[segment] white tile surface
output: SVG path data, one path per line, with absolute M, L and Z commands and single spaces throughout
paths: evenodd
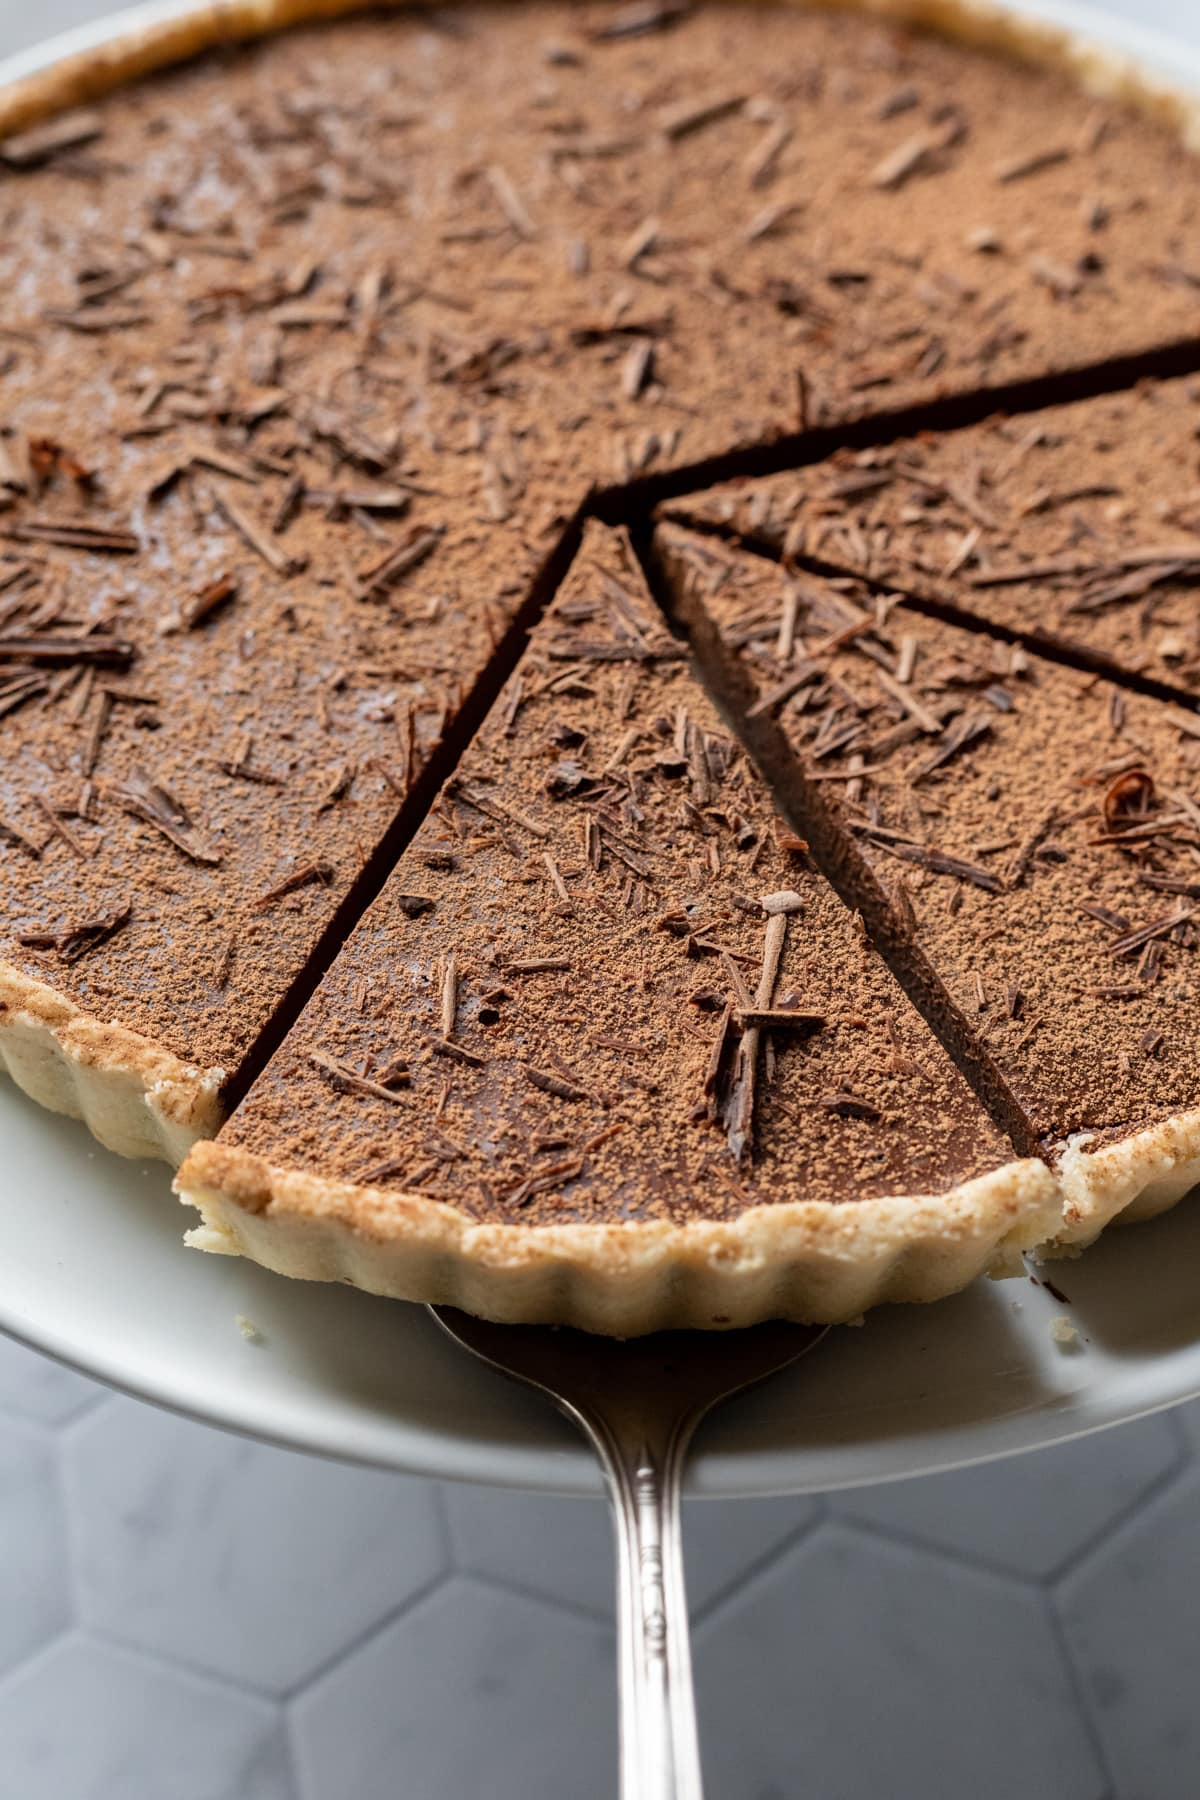
M 3 1422 L 0 1426 L 0 1674 L 14 1667 L 64 1629 L 69 1617 L 69 1580 L 66 1527 L 53 1440 L 33 1428 Z
M 287 1756 L 278 1709 L 225 1687 L 169 1669 L 111 1647 L 71 1638 L 32 1662 L 0 1689 L 0 1800 L 293 1800 Z
M 1184 1451 L 1178 1426 L 1166 1416 L 1136 1422 L 1122 1432 L 1123 1454 L 1114 1456 L 1112 1441 L 1101 1433 L 1061 1447 L 1048 1457 L 1037 1453 L 1013 1459 L 1001 1472 L 991 1464 L 932 1479 L 921 1479 L 837 1497 L 832 1504 L 836 1514 L 889 1533 L 902 1534 L 1023 1576 L 1047 1576 L 1081 1553 L 1183 1462 Z
M 0 1413 L 0 1800 L 459 1800 L 612 1799 L 615 1735 L 608 1526 L 599 1507 L 427 1484 L 313 1464 L 114 1398 L 50 1430 Z M 1200 1662 L 1200 1406 L 1180 1414 L 986 1470 L 813 1503 L 694 1504 L 686 1520 L 709 1785 L 712 1800 L 907 1800 L 1182 1800 L 1195 1794 L 1200 1741 L 1194 1697 Z M 272 1694 L 287 1691 L 294 1798 Z M 74 1555 L 68 1558 L 57 1498 L 58 1464 L 66 1477 Z M 452 1519 L 450 1575 L 438 1512 Z
M 0 1800 L 272 1800 L 289 1794 L 273 1707 L 247 1691 L 299 1687 L 289 1709 L 300 1799 L 525 1800 L 531 1795 L 612 1796 L 615 1749 L 608 1530 L 600 1507 L 471 1489 L 453 1490 L 317 1465 L 114 1399 L 52 1432 L 0 1415 Z M 924 1800 L 1175 1800 L 1196 1792 L 1195 1674 L 1200 1658 L 1195 1596 L 1200 1550 L 1200 1407 L 1179 1415 L 976 1472 L 812 1504 L 693 1505 L 687 1521 L 710 1795 L 716 1800 L 870 1800 L 920 1794 Z M 76 1613 L 95 1625 L 85 1650 L 69 1634 L 68 1560 L 56 1511 L 56 1448 L 67 1473 L 76 1555 Z M 480 1576 L 446 1578 L 437 1507 L 452 1518 L 453 1565 Z M 65 1742 L 53 1738 L 59 1693 L 75 1721 Z
M 82 1620 L 114 1638 L 273 1692 L 284 1692 L 313 1675 L 442 1572 L 446 1555 L 432 1486 L 304 1458 L 205 1429 L 123 1399 L 113 1401 L 69 1431 L 63 1448 L 75 1530 L 79 1604 Z
M 1112 1769 L 1120 1800 L 1193 1800 L 1200 1786 L 1200 1709 L 1196 1702 L 1200 1667 L 1200 1471 L 1194 1466 L 1183 1480 L 1104 1543 L 1062 1587 L 1058 1600 L 1066 1636 Z
M 611 1635 L 603 1625 L 460 1576 L 343 1663 L 295 1703 L 293 1729 L 304 1800 L 344 1795 L 359 1800 L 541 1800 L 610 1800 L 616 1788 L 614 1655 Z
M 1043 1596 L 1003 1580 L 900 1547 L 866 1539 L 842 1525 L 831 1523 L 767 1570 L 699 1630 L 696 1651 L 708 1776 L 713 1794 L 755 1800 L 809 1793 L 854 1798 L 889 1794 L 1022 1796 L 1024 1800 L 1101 1800 L 1105 1779 L 1074 1703 L 1070 1673 L 1059 1651 Z

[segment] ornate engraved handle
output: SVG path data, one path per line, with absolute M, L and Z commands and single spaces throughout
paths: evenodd
M 622 1800 L 702 1800 L 681 1537 L 680 1499 L 682 1468 L 695 1427 L 715 1405 L 785 1367 L 819 1342 L 826 1329 L 773 1324 L 731 1332 L 666 1333 L 625 1342 L 564 1330 L 491 1324 L 442 1307 L 433 1313 L 442 1329 L 475 1356 L 546 1395 L 585 1434 L 599 1458 L 609 1487 L 617 1535 Z
M 602 1460 L 612 1495 L 618 1554 L 618 1618 L 621 1719 L 621 1800 L 703 1800 L 691 1663 L 680 1516 L 681 1473 L 694 1421 L 684 1420 L 659 1444 L 645 1435 L 645 1421 L 612 1416 L 580 1419 Z

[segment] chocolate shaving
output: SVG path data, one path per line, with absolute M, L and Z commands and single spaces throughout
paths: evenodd
M 128 924 L 132 916 L 132 907 L 128 904 L 90 919 L 74 922 L 57 930 L 30 931 L 18 934 L 17 941 L 24 946 L 40 950 L 52 950 L 63 963 L 73 963 L 114 935 Z
M 405 1097 L 378 1082 L 361 1075 L 351 1067 L 320 1052 L 310 1052 L 309 1060 L 337 1092 L 348 1095 L 359 1095 L 384 1100 L 394 1104 L 400 1102 Z M 410 1079 L 408 1073 L 393 1069 L 392 1080 L 407 1086 Z
M 452 1040 L 455 1036 L 458 1001 L 458 969 L 456 955 L 452 952 L 447 956 L 444 968 L 441 1002 L 441 1033 L 444 1040 Z
M 132 554 L 140 551 L 141 543 L 134 533 L 116 528 L 97 525 L 84 520 L 31 519 L 23 521 L 8 528 L 5 535 L 22 542 L 39 542 L 59 547 L 95 553 Z
M 0 162 L 15 170 L 32 169 L 67 151 L 77 150 L 101 137 L 104 130 L 104 119 L 98 112 L 80 109 L 66 113 L 21 132 L 10 135 L 0 140 Z
M 310 884 L 317 883 L 327 884 L 333 879 L 335 871 L 330 862 L 318 861 L 301 868 L 252 903 L 252 909 L 257 912 L 265 911 L 288 895 Z
M 45 817 L 53 833 L 76 855 L 85 860 L 92 854 L 92 847 L 81 841 L 68 826 L 62 816 L 40 795 L 34 795 L 34 802 Z
M 300 572 L 305 565 L 303 559 L 298 560 L 286 554 L 241 506 L 224 492 L 216 491 L 213 499 L 218 510 L 252 550 L 256 552 L 277 574 L 290 576 Z
M 977 714 L 964 714 L 944 733 L 942 747 L 912 773 L 910 783 L 915 786 L 979 740 L 991 733 L 991 722 L 984 716 Z
M 427 559 L 436 547 L 442 535 L 442 526 L 417 529 L 412 533 L 407 541 L 388 553 L 383 559 L 360 576 L 357 597 L 363 601 L 370 600 L 401 580 Z
M 1131 769 L 1117 776 L 1105 793 L 1102 806 L 1105 823 L 1110 831 L 1117 831 L 1142 823 L 1150 817 L 1155 807 L 1155 788 L 1153 778 L 1143 769 Z
M 1072 153 L 1068 146 L 1054 146 L 1048 148 L 1026 152 L 998 164 L 995 169 L 995 179 L 1002 184 L 1012 183 L 1056 166 L 1068 160 Z
M 1181 878 L 1150 873 L 1141 873 L 1138 878 L 1141 885 L 1160 891 L 1195 899 L 1200 899 L 1200 882 L 1190 882 Z
M 237 579 L 227 574 L 214 579 L 181 603 L 175 615 L 166 621 L 161 628 L 164 636 L 181 629 L 186 630 L 194 629 L 225 603 L 238 594 L 238 584 Z
M 678 0 L 629 0 L 628 4 L 621 6 L 603 22 L 592 27 L 587 34 L 596 42 L 614 41 L 662 30 L 687 16 L 691 9 L 691 5 Z
M 877 1123 L 883 1116 L 881 1110 L 873 1103 L 846 1089 L 840 1089 L 821 1098 L 817 1104 L 824 1110 L 844 1118 Z
M 533 1086 L 550 1095 L 566 1101 L 579 1101 L 591 1098 L 587 1090 L 566 1080 L 527 1063 L 522 1065 L 525 1074 Z
M 552 835 L 549 829 L 495 800 L 475 787 L 462 782 L 456 782 L 451 790 L 456 797 L 486 816 L 491 817 L 503 823 L 516 825 L 527 831 L 540 840 L 548 840 Z
M 1037 823 L 1022 843 L 1005 876 L 1005 886 L 1014 890 L 1022 884 L 1032 865 L 1035 854 L 1045 838 L 1058 822 L 1058 816 L 1056 808 L 1051 808 Z
M 1194 905 L 1179 908 L 1175 913 L 1164 916 L 1130 932 L 1109 946 L 1109 954 L 1114 957 L 1123 957 L 1156 939 L 1167 936 L 1177 927 L 1192 919 L 1200 908 Z
M 936 874 L 946 875 L 971 884 L 991 893 L 1001 893 L 1004 884 L 997 875 L 976 865 L 938 850 L 916 845 L 896 843 L 889 846 L 890 853 Z
M 780 1030 L 802 1035 L 808 1035 L 823 1028 L 828 1022 L 827 1015 L 788 1008 L 775 1007 L 762 1009 L 754 1008 L 738 1010 L 735 1014 L 735 1021 L 740 1029 Z
M 505 1196 L 508 1206 L 523 1207 L 535 1195 L 564 1185 L 580 1176 L 585 1166 L 583 1157 L 575 1156 L 547 1166 L 524 1180 Z
M 687 99 L 668 108 L 657 117 L 657 127 L 667 139 L 677 141 L 711 123 L 715 122 L 744 107 L 747 97 L 744 93 L 729 93 Z
M 1127 916 L 1097 903 L 1080 901 L 1077 909 L 1118 933 L 1124 933 L 1130 931 L 1130 921 Z
M 88 664 L 126 666 L 133 661 L 137 653 L 131 642 L 108 633 L 97 632 L 89 635 L 77 636 L 37 634 L 16 634 L 0 635 L 0 662 L 18 660 L 49 664 L 80 665 Z
M 467 1050 L 456 1042 L 446 1037 L 438 1037 L 431 1040 L 431 1047 L 434 1053 L 469 1067 L 484 1067 L 488 1059 L 476 1053 Z
M 435 909 L 436 903 L 434 897 L 412 893 L 393 894 L 391 897 L 409 919 L 414 919 Z
M 0 840 L 8 843 L 15 848 L 20 849 L 33 860 L 41 860 L 42 848 L 18 828 L 5 819 L 0 818 Z
M 722 1110 L 730 1151 L 737 1163 L 742 1164 L 752 1151 L 759 1054 L 763 1039 L 761 1027 L 751 1024 L 744 1032 L 734 1054 L 728 1095 Z M 767 917 L 761 970 L 753 1008 L 743 1007 L 743 1012 L 770 1012 L 787 934 L 788 914 L 780 912 Z
M 112 797 L 127 812 L 153 827 L 193 862 L 208 866 L 218 865 L 223 859 L 221 852 L 195 827 L 185 807 L 169 789 L 140 771 L 134 771 L 125 783 L 110 790 Z

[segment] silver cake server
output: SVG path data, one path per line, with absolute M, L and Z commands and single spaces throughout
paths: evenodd
M 601 1462 L 612 1507 L 617 1547 L 621 1800 L 703 1800 L 685 1589 L 680 1507 L 682 1475 L 691 1440 L 700 1421 L 719 1403 L 789 1365 L 815 1346 L 828 1328 L 775 1323 L 733 1332 L 672 1332 L 622 1342 L 563 1328 L 492 1324 L 446 1307 L 429 1308 L 448 1336 L 495 1369 L 544 1393 L 584 1433 Z

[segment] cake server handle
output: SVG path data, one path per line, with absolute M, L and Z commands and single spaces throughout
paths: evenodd
M 492 1323 L 446 1307 L 432 1307 L 439 1328 L 474 1357 L 551 1399 L 589 1440 L 601 1464 L 612 1504 L 617 1539 L 621 1800 L 703 1800 L 684 1577 L 680 1496 L 684 1463 L 696 1428 L 713 1407 L 792 1364 L 821 1342 L 828 1328 L 774 1322 L 729 1332 L 675 1331 L 621 1341 L 566 1329 Z
M 658 1428 L 635 1407 L 616 1406 L 599 1414 L 573 1407 L 568 1409 L 599 1455 L 609 1490 L 617 1544 L 617 1605 L 620 1709 L 621 1800 L 702 1800 L 702 1781 L 690 1649 L 680 1507 L 683 1465 L 699 1414 L 680 1415 Z

